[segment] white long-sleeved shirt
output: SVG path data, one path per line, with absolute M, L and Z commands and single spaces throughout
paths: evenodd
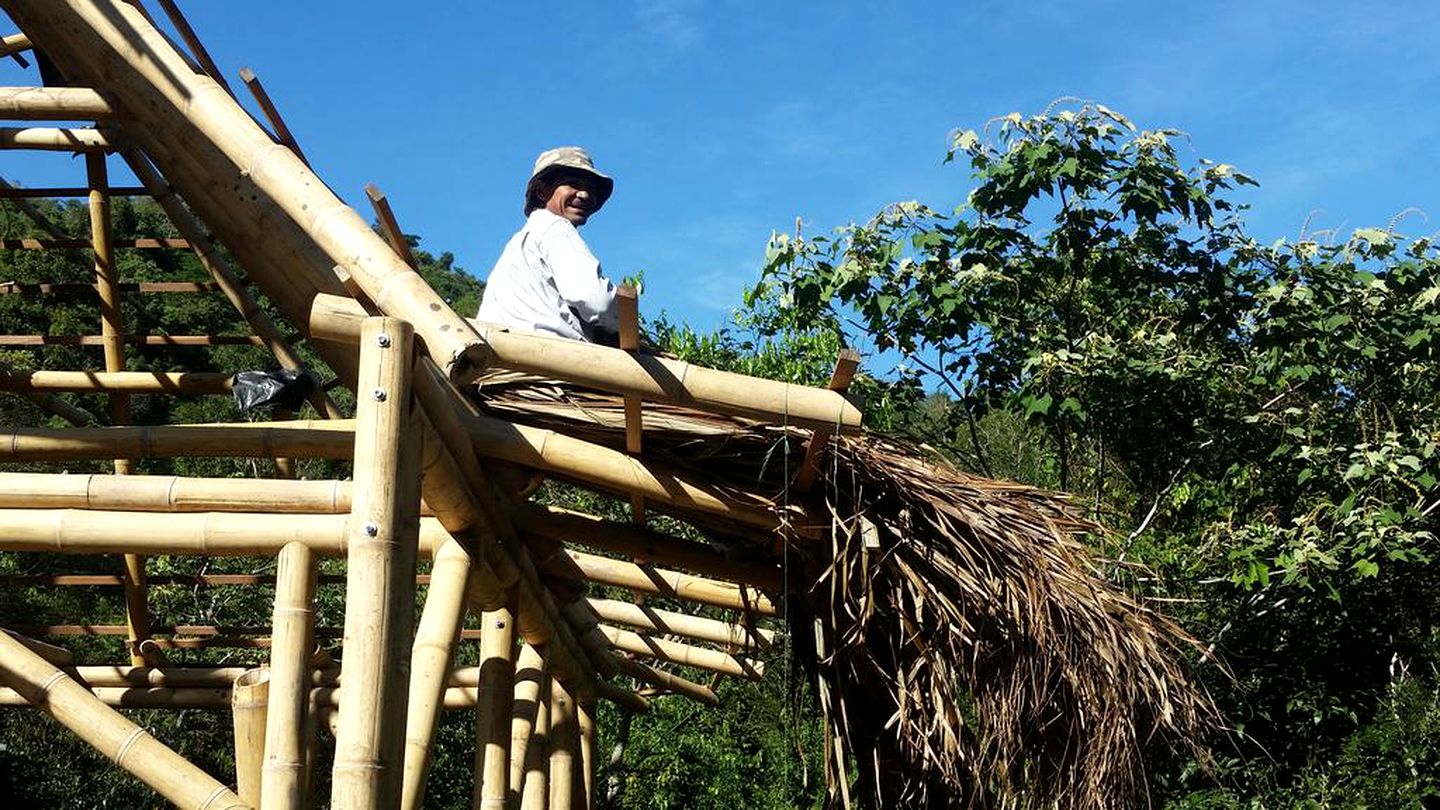
M 580 340 L 593 341 L 596 325 L 610 332 L 618 332 L 618 315 L 613 284 L 604 276 L 599 262 L 569 221 L 543 208 L 530 213 L 523 228 L 510 239 L 490 274 L 477 315 L 479 321 Z

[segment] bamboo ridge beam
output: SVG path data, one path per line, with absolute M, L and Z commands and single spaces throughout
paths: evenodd
M 110 103 L 94 90 L 78 88 L 0 87 L 0 119 L 25 120 L 109 120 L 115 115 Z
M 838 427 L 846 434 L 858 430 L 862 422 L 859 409 L 837 392 L 735 374 L 644 354 L 632 355 L 619 349 L 576 341 L 515 332 L 481 324 L 478 330 L 490 348 L 492 365 L 640 398 L 803 427 Z M 316 296 L 307 317 L 312 338 L 353 344 L 364 312 L 351 298 L 332 295 Z
M 106 706 L 86 689 L 7 634 L 0 633 L 0 681 L 21 694 L 33 705 L 42 710 L 179 807 L 200 810 L 239 809 L 248 807 L 237 795 L 114 710 Z

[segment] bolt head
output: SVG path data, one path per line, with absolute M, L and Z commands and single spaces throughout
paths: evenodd
M 388 334 L 382 333 L 376 336 L 376 341 L 377 345 L 382 348 L 386 348 L 390 347 L 392 342 L 391 338 Z
M 378 525 L 372 522 L 366 522 L 362 528 L 365 534 L 370 537 L 376 537 L 379 533 L 379 529 Z
M 382 388 L 376 388 L 372 390 L 372 395 L 375 401 L 380 402 L 384 402 L 387 398 L 387 392 Z

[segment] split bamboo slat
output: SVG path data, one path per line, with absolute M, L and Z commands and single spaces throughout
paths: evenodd
M 405 810 L 423 807 L 426 780 L 433 757 L 434 738 L 455 648 L 462 628 L 470 574 L 470 557 L 456 540 L 448 539 L 435 552 L 428 593 L 416 633 L 410 659 L 410 681 L 403 756 L 403 775 L 400 807 Z
M 735 649 L 754 650 L 770 646 L 776 634 L 772 630 L 724 622 L 713 619 L 665 610 L 618 600 L 590 598 L 585 601 L 600 620 L 624 625 L 652 634 L 679 636 Z
M 111 708 L 106 706 L 86 689 L 7 634 L 0 633 L 0 682 L 22 694 L 32 705 L 48 714 L 99 751 L 184 810 L 216 810 L 249 808 L 237 795 Z
M 61 250 L 88 248 L 92 245 L 89 240 L 74 238 L 36 239 L 38 238 L 0 238 L 0 248 L 11 250 Z M 167 237 L 145 237 L 130 239 L 113 239 L 110 247 L 151 250 L 183 249 L 189 247 L 185 240 Z
M 631 355 L 615 348 L 507 330 L 481 323 L 478 327 L 491 352 L 490 361 L 495 367 L 519 371 L 652 401 L 750 417 L 801 427 L 839 426 L 842 432 L 854 432 L 861 426 L 860 410 L 837 392 L 756 378 L 645 354 Z M 312 338 L 353 344 L 359 323 L 366 315 L 351 297 L 329 294 L 314 297 L 306 318 Z
M 173 0 L 156 0 L 159 4 L 205 73 L 233 96 L 232 92 L 223 75 L 179 8 Z
M 250 92 L 271 126 L 278 142 L 286 146 L 303 162 L 309 167 L 309 162 L 291 131 L 284 121 L 276 107 L 257 76 L 249 67 L 241 68 L 240 74 L 242 81 Z
M 510 715 L 510 733 L 507 807 L 519 806 L 523 794 L 529 750 L 542 714 L 548 713 L 548 697 L 544 691 L 549 680 L 547 660 L 537 647 L 526 644 L 521 647 L 514 673 L 513 700 Z
M 832 426 L 822 426 L 815 429 L 807 443 L 800 469 L 794 481 L 795 489 L 800 492 L 808 492 L 813 486 L 820 472 L 820 464 L 824 449 L 833 432 Z M 828 386 L 831 391 L 843 392 L 847 390 L 859 366 L 860 354 L 852 348 L 846 348 L 840 352 Z
M 0 57 L 14 56 L 32 48 L 32 45 L 28 37 L 22 33 L 18 34 L 7 35 L 0 39 Z
M 107 120 L 113 117 L 113 111 L 108 101 L 94 90 L 78 88 L 0 87 L 0 118 L 15 120 Z M 85 196 L 87 190 L 67 196 Z
M 114 148 L 103 131 L 92 129 L 54 128 L 36 127 L 22 128 L 0 127 L 0 149 L 19 149 L 72 152 L 106 152 Z
M 408 322 L 377 316 L 363 327 L 354 457 L 355 483 L 348 548 L 343 677 L 350 710 L 340 713 L 333 768 L 332 807 L 341 810 L 395 806 L 400 801 L 407 685 L 401 676 L 410 641 L 419 519 L 419 447 L 410 386 L 414 333 Z
M 266 727 L 270 672 L 266 667 L 248 670 L 235 681 L 231 691 L 231 710 L 235 744 L 236 792 L 243 802 L 254 808 L 261 806 L 262 776 L 265 754 Z
M 313 551 L 303 543 L 293 542 L 286 545 L 279 554 L 274 608 L 270 671 L 271 675 L 262 778 L 261 800 L 256 806 L 263 810 L 299 810 L 303 807 L 306 788 L 308 756 L 311 750 L 308 712 L 312 673 L 309 657 L 314 647 L 314 598 L 318 570 Z
M 562 682 L 552 679 L 550 686 L 550 727 L 547 742 L 549 797 L 548 810 L 571 810 L 574 806 L 575 762 L 578 749 L 578 727 L 574 701 Z
M 378 223 L 387 241 L 396 252 L 412 267 L 418 266 L 412 250 L 404 234 L 401 230 L 387 198 L 375 184 L 370 183 L 365 186 L 365 192 L 370 201 Z
M 475 779 L 472 794 L 472 807 L 478 810 L 505 810 L 510 786 L 510 770 L 511 718 L 517 697 L 515 688 L 516 672 L 515 666 L 516 648 L 514 608 L 503 607 L 497 610 L 484 612 L 481 617 L 482 632 L 479 695 L 475 716 L 476 739 L 475 752 Z

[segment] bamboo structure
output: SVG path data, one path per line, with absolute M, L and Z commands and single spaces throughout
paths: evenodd
M 1071 784 L 1086 786 L 1077 807 L 1119 806 L 1135 794 L 1139 739 L 1189 733 L 1206 709 L 1171 661 L 1179 632 L 1095 576 L 1071 531 L 1090 528 L 1047 493 L 961 476 L 863 433 L 860 410 L 844 393 L 858 358 L 842 353 L 828 389 L 757 379 L 653 354 L 639 340 L 638 299 L 626 290 L 621 349 L 525 334 L 467 320 L 424 282 L 385 195 L 367 186 L 383 236 L 319 179 L 251 70 L 242 73 L 270 128 L 250 117 L 174 0 L 158 0 L 185 51 L 129 0 L 0 0 L 20 33 L 0 39 L 0 56 L 40 48 L 72 87 L 0 87 L 0 120 L 54 123 L 0 127 L 0 154 L 61 150 L 82 156 L 84 186 L 0 190 L 37 229 L 0 235 L 0 251 L 59 250 L 94 282 L 0 278 L 0 293 L 98 305 L 99 334 L 30 334 L 0 323 L 0 344 L 37 360 L 0 367 L 0 397 L 22 396 L 75 425 L 0 424 L 0 555 L 62 555 L 76 566 L 14 567 L 0 588 L 108 588 L 106 617 L 45 616 L 0 633 L 0 706 L 43 710 L 179 807 L 318 807 L 316 769 L 330 768 L 332 807 L 423 807 L 441 710 L 474 712 L 473 808 L 593 808 L 598 700 L 638 714 L 664 698 L 715 706 L 719 678 L 774 679 L 779 654 L 796 655 L 819 694 L 831 804 L 847 806 L 855 792 L 884 807 L 903 794 L 1003 806 L 1021 795 L 1055 798 Z M 143 424 L 147 399 L 231 396 L 241 369 L 151 363 L 150 351 L 254 345 L 311 386 L 302 399 L 233 422 Z M 138 708 L 229 713 L 235 735 L 235 773 L 205 774 L 118 713 Z M 145 556 L 228 560 L 225 570 L 154 572 L 150 588 L 275 588 L 268 627 L 176 614 L 175 600 L 147 597 Z M 126 334 L 126 302 L 147 295 L 217 295 L 232 307 L 241 334 Z M 124 250 L 193 251 L 202 279 L 125 278 Z M 111 234 L 111 197 L 148 194 L 175 230 L 151 235 Z M 629 523 L 539 501 L 534 488 L 546 477 L 631 509 Z M 1025 718 L 1040 718 L 1062 753 L 1052 768 L 980 771 L 981 763 L 1021 762 Z M 64 232 L 32 198 L 85 197 L 91 224 L 88 239 Z M 236 478 L 149 473 L 198 459 L 235 459 Z M 107 155 L 123 158 L 141 186 L 110 187 Z M 80 568 L 93 555 L 122 555 L 124 573 Z M 61 370 L 45 358 L 56 347 L 95 359 Z M 768 461 L 777 448 L 804 458 L 795 471 Z M 343 627 L 324 617 L 343 583 Z M 52 641 L 89 636 L 84 656 Z M 75 398 L 104 398 L 110 409 L 91 414 Z M 328 729 L 336 741 L 328 763 L 316 738 Z M 422 614 L 414 616 L 416 584 L 429 585 Z

